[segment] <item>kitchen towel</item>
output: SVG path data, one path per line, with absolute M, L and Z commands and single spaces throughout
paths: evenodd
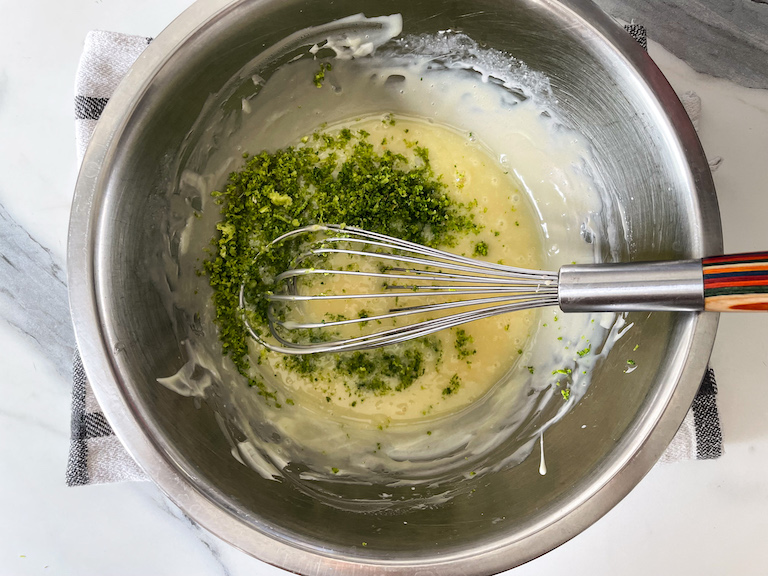
M 78 355 L 75 356 L 73 376 L 72 429 L 70 453 L 66 476 L 69 486 L 148 479 L 118 441 L 97 402 Z M 78 162 L 81 162 L 97 121 L 117 85 L 150 42 L 150 38 L 94 30 L 87 35 L 76 78 L 75 93 L 75 125 Z M 708 369 L 696 398 L 681 427 L 661 460 L 667 462 L 695 459 L 711 459 L 722 455 L 722 439 L 716 401 L 717 389 L 713 370 Z M 647 48 L 645 28 L 633 23 L 624 27 L 643 47 Z

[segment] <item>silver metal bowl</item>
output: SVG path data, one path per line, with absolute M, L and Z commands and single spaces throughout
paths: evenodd
M 564 418 L 548 431 L 547 476 L 539 476 L 537 458 L 487 476 L 471 498 L 456 499 L 436 508 L 406 511 L 394 516 L 360 513 L 329 506 L 294 490 L 289 484 L 265 480 L 233 459 L 211 408 L 157 386 L 156 377 L 174 373 L 184 363 L 183 330 L 162 303 L 150 278 L 161 265 L 164 250 L 160 226 L 171 208 L 162 170 L 178 151 L 210 94 L 216 92 L 245 64 L 287 36 L 306 27 L 362 12 L 369 16 L 402 13 L 406 34 L 458 28 L 484 44 L 507 52 L 548 76 L 562 116 L 593 143 L 597 166 L 613 200 L 604 218 L 622 218 L 628 234 L 621 253 L 623 259 L 688 258 L 721 253 L 722 241 L 716 197 L 706 161 L 696 135 L 675 94 L 650 58 L 621 28 L 588 1 L 520 0 L 425 1 L 421 0 L 336 0 L 332 2 L 289 0 L 199 0 L 151 43 L 110 101 L 98 125 L 81 170 L 72 211 L 68 256 L 71 305 L 80 353 L 101 406 L 122 442 L 151 478 L 192 518 L 225 540 L 266 562 L 303 574 L 489 574 L 516 566 L 551 550 L 595 522 L 631 490 L 657 460 L 682 422 L 701 380 L 715 336 L 716 314 L 634 314 L 633 342 L 641 346 L 632 356 L 643 365 L 628 387 L 616 380 L 630 351 L 620 342 L 597 370 L 588 395 Z

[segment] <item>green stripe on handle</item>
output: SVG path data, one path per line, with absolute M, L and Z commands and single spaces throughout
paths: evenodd
M 711 257 L 702 259 L 704 285 L 705 309 L 709 311 L 768 311 L 768 251 Z

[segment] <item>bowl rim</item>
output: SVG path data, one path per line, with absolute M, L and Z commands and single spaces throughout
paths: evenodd
M 713 313 L 689 314 L 689 346 L 678 353 L 675 361 L 678 377 L 667 402 L 653 406 L 634 438 L 627 439 L 623 454 L 600 468 L 595 491 L 569 503 L 561 517 L 525 537 L 467 553 L 410 561 L 393 561 L 327 556 L 277 540 L 251 527 L 204 495 L 165 456 L 131 410 L 123 394 L 101 320 L 97 292 L 96 249 L 104 167 L 108 165 L 122 130 L 155 74 L 176 51 L 210 23 L 250 0 L 197 0 L 152 41 L 110 99 L 98 123 L 82 163 L 75 189 L 70 219 L 67 255 L 70 306 L 78 348 L 93 391 L 113 430 L 132 457 L 171 500 L 204 528 L 258 559 L 295 573 L 316 573 L 326 570 L 341 574 L 420 574 L 489 574 L 512 568 L 546 553 L 580 533 L 614 507 L 651 469 L 675 434 L 690 408 L 713 347 L 719 315 Z M 688 179 L 697 194 L 690 200 L 701 227 L 698 256 L 722 254 L 722 233 L 714 184 L 696 132 L 670 84 L 649 56 L 619 25 L 589 0 L 544 0 L 546 4 L 571 13 L 569 17 L 588 22 L 592 36 L 629 68 L 658 104 L 660 118 L 667 123 L 689 170 Z

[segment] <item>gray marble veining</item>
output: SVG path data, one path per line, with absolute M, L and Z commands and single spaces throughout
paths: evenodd
M 730 80 L 746 87 L 768 89 L 768 0 L 595 0 L 600 7 L 611 15 L 626 21 L 633 20 L 645 26 L 650 39 L 659 43 L 699 72 Z
M 163 495 L 159 492 L 154 495 L 154 501 L 158 508 L 176 520 L 189 530 L 204 548 L 210 556 L 212 561 L 220 571 L 221 576 L 231 576 L 231 572 L 222 557 L 222 551 L 221 549 L 222 541 L 215 536 L 204 529 L 196 522 Z
M 69 310 L 65 271 L 54 259 L 50 251 L 39 243 L 18 224 L 13 219 L 4 206 L 0 203 L 0 318 L 15 328 L 24 337 L 31 339 L 51 361 L 58 372 L 64 375 L 71 374 L 72 362 L 75 345 L 74 335 Z

